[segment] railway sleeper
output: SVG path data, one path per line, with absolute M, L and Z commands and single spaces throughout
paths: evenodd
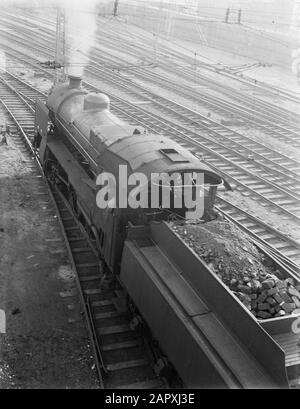
M 127 385 L 133 383 L 147 382 L 154 378 L 152 369 L 150 368 L 149 364 L 144 363 L 143 365 L 141 361 L 139 366 L 137 361 L 135 364 L 134 361 L 131 365 L 129 364 L 127 368 L 120 369 L 112 371 L 110 371 L 108 378 L 106 382 L 107 388 L 115 388 L 122 385 Z
M 106 367 L 108 371 L 117 371 L 125 369 L 147 366 L 149 363 L 147 359 L 143 358 L 139 359 L 133 360 L 131 360 L 120 362 L 109 364 Z
M 102 346 L 102 350 L 105 352 L 122 349 L 133 348 L 133 347 L 142 346 L 143 342 L 144 341 L 140 338 L 136 338 L 136 339 L 127 340 L 122 342 L 117 342 L 105 345 Z

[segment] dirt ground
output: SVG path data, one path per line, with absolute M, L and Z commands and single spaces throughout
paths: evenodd
M 97 384 L 91 352 L 73 272 L 70 266 L 57 219 L 52 205 L 46 195 L 43 180 L 34 176 L 30 168 L 31 164 L 22 153 L 12 136 L 8 141 L 8 146 L 0 144 L 0 284 L 0 308 L 6 312 L 6 333 L 0 333 L 0 388 L 96 388 Z

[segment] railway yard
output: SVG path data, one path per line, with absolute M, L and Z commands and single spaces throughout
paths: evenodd
M 215 202 L 218 218 L 207 223 L 187 222 L 169 217 L 163 225 L 152 223 L 145 237 L 131 226 L 124 246 L 120 277 L 105 274 L 105 258 L 99 251 L 98 235 L 80 217 L 76 200 L 66 198 L 49 169 L 43 164 L 36 146 L 36 99 L 46 103 L 48 94 L 52 92 L 54 78 L 61 69 L 51 67 L 57 40 L 56 9 L 50 9 L 46 16 L 38 9 L 11 9 L 7 7 L 0 10 L 0 241 L 0 309 L 6 313 L 6 330 L 0 333 L 0 388 L 134 388 L 153 389 L 197 386 L 165 336 L 157 342 L 157 335 L 163 326 L 153 321 L 155 314 L 173 317 L 171 307 L 157 300 L 159 311 L 143 310 L 140 299 L 151 302 L 152 286 L 147 287 L 132 273 L 147 263 L 151 275 L 165 285 L 173 297 L 183 288 L 182 300 L 169 301 L 179 318 L 183 310 L 201 332 L 202 349 L 206 357 L 218 374 L 200 382 L 203 387 L 213 387 L 215 383 L 235 388 L 273 386 L 300 388 L 300 357 L 299 334 L 291 329 L 292 321 L 300 316 L 300 159 L 300 90 L 295 77 L 281 67 L 266 65 L 241 75 L 235 67 L 253 63 L 251 59 L 220 50 L 220 58 L 215 58 L 219 50 L 152 34 L 122 18 L 98 14 L 96 18 L 97 30 L 89 50 L 77 51 L 84 62 L 68 66 L 74 76 L 82 76 L 82 87 L 89 93 L 103 93 L 109 97 L 111 113 L 130 125 L 143 127 L 148 133 L 162 134 L 186 149 L 229 184 L 218 187 Z M 175 336 L 179 324 L 170 324 L 170 339 Z M 196 347 L 188 340 L 180 350 Z M 69 149 L 73 156 L 82 162 L 82 155 Z M 70 35 L 73 41 L 81 35 L 73 30 Z

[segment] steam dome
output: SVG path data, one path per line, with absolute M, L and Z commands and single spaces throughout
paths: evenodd
M 84 111 L 98 111 L 109 110 L 110 104 L 110 100 L 108 96 L 104 94 L 100 93 L 89 93 L 84 99 L 84 108 L 83 106 Z

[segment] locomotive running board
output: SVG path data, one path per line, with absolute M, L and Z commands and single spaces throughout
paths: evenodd
M 149 325 L 153 334 L 181 377 L 185 387 L 271 388 L 288 388 L 284 352 L 255 319 L 231 293 L 218 277 L 211 272 L 207 266 L 168 226 L 165 222 L 153 223 L 148 227 L 130 227 L 123 251 L 120 278 L 141 314 Z

